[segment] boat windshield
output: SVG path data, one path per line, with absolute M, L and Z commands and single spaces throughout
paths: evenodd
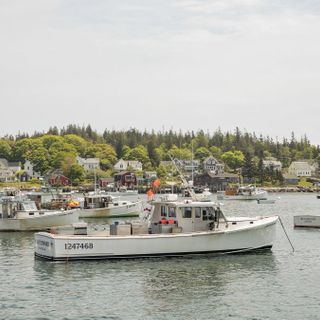
M 35 202 L 25 202 L 21 203 L 21 210 L 24 211 L 33 211 L 37 210 L 37 208 Z

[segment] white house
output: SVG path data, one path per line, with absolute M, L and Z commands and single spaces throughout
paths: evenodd
M 157 179 L 157 172 L 155 171 L 145 171 L 143 175 L 144 179 L 148 179 L 149 180 L 153 179 Z
M 25 160 L 27 161 L 24 164 L 24 170 L 30 178 L 34 178 L 38 179 L 42 176 L 41 175 L 39 172 L 35 171 L 34 170 L 33 165 L 29 160 Z
M 0 158 L 0 168 L 8 168 L 9 166 L 9 164 L 7 160 L 3 158 Z
M 0 181 L 2 182 L 13 181 L 15 180 L 15 176 L 14 172 L 11 169 L 7 168 L 0 167 Z
M 312 175 L 312 171 L 311 167 L 307 162 L 299 161 L 295 161 L 293 162 L 292 162 L 288 169 L 288 173 L 300 177 L 309 177 Z
M 216 174 L 223 174 L 224 172 L 224 164 L 220 163 L 217 159 L 212 156 L 210 156 L 204 160 L 203 165 L 205 171 L 210 171 L 215 173 Z
M 0 181 L 5 182 L 10 181 L 14 181 L 15 179 L 15 173 L 9 166 L 9 164 L 7 160 L 3 158 L 1 158 L 0 161 Z
M 311 170 L 311 174 L 312 176 L 316 176 L 319 172 L 319 166 L 317 161 L 312 159 L 303 159 L 299 161 L 303 162 L 307 162 L 310 166 Z
M 197 172 L 199 168 L 200 162 L 200 161 L 195 159 L 193 160 L 182 160 L 182 166 L 185 171 L 190 172 Z
M 281 162 L 275 159 L 266 159 L 268 160 L 263 160 L 263 167 L 266 168 L 271 169 L 272 167 L 274 171 L 282 171 L 282 166 Z
M 128 169 L 128 167 L 130 167 L 134 170 L 136 171 L 138 170 L 142 170 L 142 163 L 139 161 L 126 160 L 120 159 L 114 166 L 114 170 L 117 171 L 127 171 Z
M 100 159 L 96 158 L 82 158 L 78 156 L 77 159 L 78 164 L 82 166 L 86 171 L 90 171 L 95 169 L 99 169 L 100 167 Z
M 181 159 L 174 158 L 173 160 L 176 166 L 182 170 L 184 170 L 188 172 L 193 172 L 191 171 L 197 172 L 199 168 L 200 164 L 200 161 L 195 159 L 191 160 Z M 159 163 L 167 167 L 173 167 L 174 165 L 172 161 L 162 161 Z

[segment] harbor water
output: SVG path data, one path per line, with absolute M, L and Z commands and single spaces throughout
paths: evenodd
M 319 319 L 320 309 L 320 229 L 293 229 L 293 216 L 299 214 L 320 214 L 320 200 L 312 194 L 271 194 L 277 201 L 273 204 L 259 204 L 255 201 L 225 201 L 222 209 L 226 215 L 244 216 L 267 215 L 279 215 L 295 248 L 294 253 L 279 223 L 275 243 L 271 251 L 248 254 L 198 257 L 194 258 L 169 258 L 104 261 L 52 262 L 34 259 L 34 248 L 33 233 L 0 233 L 0 320 L 55 319 L 85 320 L 94 319 L 263 319 L 313 319 Z

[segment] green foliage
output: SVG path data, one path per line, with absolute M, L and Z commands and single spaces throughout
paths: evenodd
M 197 147 L 195 154 L 195 158 L 200 160 L 203 161 L 208 157 L 212 155 L 211 154 L 209 150 L 205 147 L 199 147 L 198 149 Z
M 172 158 L 181 159 L 191 159 L 192 157 L 192 153 L 190 149 L 186 148 L 179 148 L 175 145 L 174 144 L 168 152 L 171 156 Z M 163 151 L 166 156 L 166 152 L 164 149 Z M 169 157 L 168 160 L 170 159 Z
M 90 146 L 89 146 L 87 150 L 87 157 L 94 157 L 105 160 L 108 160 L 110 164 L 115 164 L 117 160 L 117 156 L 115 151 L 113 147 L 109 144 L 94 144 Z
M 39 144 L 38 146 L 32 148 L 24 153 L 24 157 L 32 162 L 34 170 L 41 173 L 42 174 L 46 172 L 49 168 L 49 157 L 48 150 Z
M 72 164 L 70 167 L 68 172 L 67 175 L 72 182 L 73 185 L 77 185 L 84 181 L 85 177 L 85 173 L 83 167 L 78 164 Z
M 5 140 L 0 140 L 0 158 L 10 159 L 11 157 L 11 146 L 9 142 Z
M 162 164 L 160 164 L 159 167 L 158 166 L 156 173 L 157 171 L 157 176 L 161 179 L 166 179 L 168 175 L 168 167 Z
M 73 146 L 77 151 L 80 157 L 85 157 L 86 153 L 86 151 L 89 145 L 88 141 L 87 141 L 83 138 L 74 134 L 67 134 L 69 135 L 65 135 L 64 138 L 65 142 Z
M 254 160 L 251 153 L 250 152 L 246 152 L 241 172 L 242 176 L 247 178 L 249 179 L 253 179 L 255 176 L 256 172 L 256 168 Z
M 150 162 L 149 156 L 146 147 L 142 146 L 143 145 L 138 145 L 138 146 L 130 150 L 130 151 L 128 154 L 128 160 L 134 160 L 139 161 L 143 164 L 146 164 Z
M 125 160 L 129 160 L 129 156 L 131 151 L 131 148 L 129 146 L 125 145 L 124 145 L 122 149 L 122 158 Z
M 0 140 L 0 158 L 5 158 L 10 161 L 20 161 L 24 163 L 27 158 L 32 162 L 35 170 L 43 174 L 55 169 L 61 170 L 68 176 L 76 163 L 76 156 L 100 158 L 102 169 L 110 174 L 115 163 L 121 157 L 126 160 L 137 160 L 142 162 L 145 170 L 157 170 L 159 176 L 164 177 L 171 174 L 170 170 L 159 163 L 164 160 L 170 160 L 169 154 L 178 159 L 191 159 L 193 150 L 195 159 L 202 160 L 211 155 L 225 163 L 227 168 L 235 172 L 241 168 L 242 174 L 247 177 L 254 177 L 262 183 L 282 183 L 283 179 L 281 173 L 263 168 L 263 160 L 272 157 L 280 160 L 284 169 L 288 168 L 292 161 L 304 159 L 315 159 L 320 165 L 320 147 L 312 145 L 304 135 L 299 141 L 292 132 L 290 139 L 275 141 L 269 137 L 258 136 L 254 133 L 242 132 L 238 127 L 232 132 L 223 132 L 219 129 L 211 133 L 200 130 L 196 132 L 176 132 L 172 130 L 157 132 L 144 132 L 134 129 L 120 131 L 106 130 L 100 135 L 88 125 L 84 126 L 69 125 L 60 130 L 56 127 L 50 128 L 47 134 L 36 132 L 32 135 L 20 134 L 15 137 L 9 136 Z M 83 179 L 81 177 L 73 177 L 79 182 Z
M 235 151 L 228 151 L 222 154 L 221 158 L 234 172 L 243 165 L 244 161 L 244 156 L 242 152 L 237 150 Z
M 301 178 L 298 184 L 299 186 L 303 187 L 308 188 L 312 187 L 313 184 L 310 182 L 306 181 L 306 178 Z
M 215 159 L 220 159 L 222 154 L 222 152 L 221 148 L 220 148 L 216 146 L 211 146 L 209 149 L 209 150 L 213 157 L 217 158 Z

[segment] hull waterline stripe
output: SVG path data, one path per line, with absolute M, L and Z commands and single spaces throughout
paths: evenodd
M 216 255 L 225 254 L 239 254 L 254 251 L 264 250 L 271 249 L 273 245 L 266 245 L 266 246 L 251 248 L 246 248 L 231 250 L 220 250 L 210 251 L 188 252 L 166 253 L 145 254 L 121 255 L 92 256 L 78 256 L 70 257 L 72 256 L 64 257 L 53 257 L 43 255 L 36 253 L 35 254 L 36 257 L 55 261 L 84 260 L 95 260 L 118 259 L 129 259 L 146 258 L 169 257 L 196 256 L 201 255 L 218 254 Z

